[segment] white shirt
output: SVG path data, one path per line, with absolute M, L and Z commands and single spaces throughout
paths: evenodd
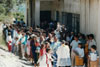
M 79 41 L 73 40 L 70 45 L 72 46 L 72 50 L 76 49 L 77 48 L 79 43 L 81 42 Z
M 18 34 L 16 30 L 14 30 L 13 33 L 13 38 L 17 37 Z
M 22 34 L 18 34 L 17 36 L 18 38 L 18 40 L 19 42 L 22 36 Z
M 76 53 L 77 51 L 80 57 L 84 57 L 84 49 L 78 47 L 75 49 Z
M 7 36 L 6 41 L 7 42 L 12 41 L 12 40 L 11 36 Z
M 97 61 L 97 60 L 99 57 L 98 52 L 96 50 L 94 53 L 92 52 L 89 53 L 90 61 Z
M 91 40 L 90 39 L 88 45 L 89 43 L 89 49 L 90 49 L 92 45 L 96 45 L 96 43 L 94 39 Z

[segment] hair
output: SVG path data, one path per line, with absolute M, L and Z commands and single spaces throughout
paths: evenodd
M 77 44 L 81 46 L 82 49 L 82 43 Z
M 98 48 L 94 45 L 92 45 L 91 48 L 95 50 Z
M 94 40 L 94 35 L 92 34 L 90 34 L 89 37 L 92 37 Z
M 49 48 L 45 50 L 47 51 L 46 52 L 48 53 L 51 49 Z
M 76 35 L 73 37 L 79 38 L 78 35 Z
M 65 44 L 65 40 L 62 40 L 62 44 Z
M 11 34 L 11 32 L 8 32 L 9 37 Z
M 41 48 L 42 50 L 45 45 L 43 44 L 42 43 L 40 48 Z

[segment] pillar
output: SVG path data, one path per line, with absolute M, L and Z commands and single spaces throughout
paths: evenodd
M 85 8 L 86 4 L 85 6 L 86 3 L 84 2 L 87 0 L 80 0 L 80 31 L 81 33 L 85 33 L 86 31 L 86 21 L 85 16 L 86 18 L 85 14 L 86 16 L 85 11 L 86 11 Z
M 35 0 L 35 26 L 38 26 L 36 25 L 40 26 L 40 0 Z

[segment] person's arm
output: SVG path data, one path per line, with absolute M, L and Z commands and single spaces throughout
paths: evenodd
M 91 57 L 89 52 L 88 59 L 88 67 L 90 67 L 90 59 Z
M 88 57 L 88 67 L 90 67 L 90 57 Z
M 99 53 L 97 52 L 97 63 L 98 63 L 98 65 L 99 65 Z M 99 67 L 99 66 L 98 67 Z

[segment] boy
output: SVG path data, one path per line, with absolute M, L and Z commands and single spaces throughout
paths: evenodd
M 18 55 L 18 43 L 19 45 L 18 37 L 15 37 L 15 41 L 14 48 L 14 54 L 17 55 Z
M 83 66 L 84 65 L 83 61 L 84 55 L 84 49 L 82 47 L 82 43 L 79 43 L 77 48 L 74 50 L 73 50 L 76 56 L 75 57 L 75 66 L 79 67 L 77 66 Z
M 91 48 L 91 50 L 89 54 L 88 65 L 88 67 L 99 67 L 99 56 L 97 50 L 96 51 L 97 47 L 94 45 L 92 45 Z

